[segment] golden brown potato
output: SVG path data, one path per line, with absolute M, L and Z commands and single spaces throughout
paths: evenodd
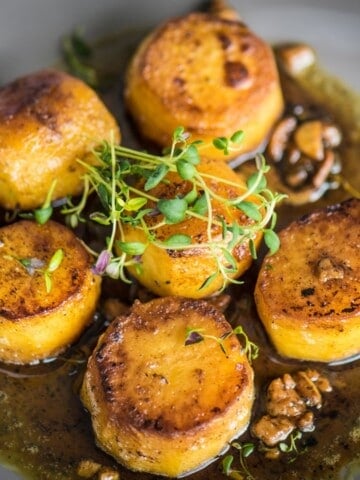
M 230 441 L 245 430 L 248 424 L 254 397 L 253 372 L 236 336 L 232 334 L 224 340 L 225 355 L 216 340 L 205 336 L 210 334 L 218 338 L 233 330 L 220 311 L 203 300 L 193 300 L 176 297 L 155 299 L 142 305 L 138 300 L 128 314 L 115 319 L 102 337 L 89 360 L 81 392 L 82 401 L 90 413 L 98 445 L 129 469 L 174 477 L 186 474 L 207 464 L 228 447 Z M 185 345 L 188 329 L 199 329 L 205 337 L 200 343 Z
M 82 244 L 70 230 L 60 224 L 50 221 L 42 226 L 34 222 L 24 220 L 0 229 L 0 361 L 20 364 L 33 363 L 50 356 L 57 355 L 76 339 L 91 319 L 100 293 L 100 277 L 93 275 L 91 268 L 91 259 Z M 51 258 L 61 249 L 64 256 L 54 272 L 48 272 L 50 283 L 46 286 L 46 278 Z
M 129 271 L 137 280 L 151 291 L 161 296 L 174 295 L 183 296 L 191 298 L 203 298 L 218 292 L 223 287 L 224 277 L 219 271 L 213 281 L 203 286 L 207 278 L 216 273 L 218 269 L 217 259 L 224 265 L 229 265 L 219 248 L 230 239 L 223 240 L 221 223 L 213 224 L 211 229 L 212 241 L 217 244 L 217 248 L 212 252 L 209 246 L 204 244 L 208 242 L 207 222 L 197 218 L 191 217 L 180 223 L 172 224 L 166 224 L 156 230 L 157 239 L 163 241 L 175 234 L 185 234 L 191 237 L 192 243 L 197 246 L 183 250 L 164 249 L 150 242 L 141 258 L 141 270 L 135 265 L 129 267 Z M 246 185 L 242 178 L 224 163 L 213 160 L 203 160 L 197 168 L 199 172 L 205 173 L 214 177 L 232 182 L 234 186 L 211 179 L 207 179 L 206 183 L 217 194 L 224 198 L 235 198 L 246 192 Z M 170 183 L 162 183 L 150 191 L 157 198 L 171 198 L 184 196 L 191 188 L 189 182 L 184 181 L 176 173 L 171 173 L 166 176 Z M 234 207 L 230 207 L 219 201 L 212 200 L 212 214 L 214 219 L 223 218 L 226 223 L 230 225 L 235 222 L 244 227 L 251 225 L 252 221 L 240 210 Z M 232 252 L 236 262 L 236 272 L 228 275 L 232 278 L 239 278 L 251 265 L 252 259 L 247 240 L 243 244 L 236 246 Z M 147 242 L 147 236 L 142 230 L 125 223 L 122 228 L 125 242 Z M 159 221 L 159 216 L 149 216 L 143 217 L 149 228 Z M 256 246 L 260 243 L 262 236 L 259 232 L 253 239 Z M 155 206 L 149 201 L 149 208 Z
M 90 152 L 102 139 L 110 139 L 112 133 L 115 141 L 119 141 L 119 129 L 114 119 L 94 91 L 81 81 L 63 72 L 44 70 L 18 79 L 0 89 L 0 205 L 7 209 L 32 209 L 42 205 L 54 180 L 58 181 L 52 198 L 59 198 L 80 193 L 82 186 L 81 176 L 84 170 L 76 160 L 86 158 L 90 161 Z
M 209 147 L 202 147 L 202 154 L 210 158 L 229 160 L 239 155 L 258 150 L 267 138 L 274 123 L 282 113 L 283 101 L 278 75 L 271 48 L 239 20 L 209 13 L 192 13 L 185 16 L 167 21 L 148 36 L 142 43 L 131 61 L 128 72 L 125 93 L 126 103 L 139 128 L 141 134 L 162 146 L 168 146 L 171 142 L 172 133 L 177 126 L 182 126 L 195 138 L 210 143 Z M 219 136 L 231 136 L 237 129 L 246 132 L 243 142 L 226 156 L 211 145 L 212 139 Z
M 292 223 L 280 233 L 281 246 L 277 253 L 266 258 L 261 268 L 255 290 L 255 299 L 259 315 L 270 338 L 281 355 L 298 359 L 325 362 L 339 361 L 360 353 L 360 301 L 360 200 L 351 199 L 340 204 L 319 210 Z

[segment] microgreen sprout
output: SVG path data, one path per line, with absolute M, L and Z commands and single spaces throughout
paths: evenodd
M 51 290 L 52 286 L 52 273 L 58 269 L 64 257 L 64 251 L 61 249 L 57 249 L 50 259 L 47 268 L 43 271 L 46 289 L 46 290 L 48 294 Z
M 202 328 L 197 328 L 187 327 L 185 333 L 185 346 L 193 345 L 202 341 L 206 339 L 206 338 L 211 339 L 218 343 L 222 351 L 226 356 L 226 351 L 224 343 L 226 339 L 233 335 L 241 335 L 245 342 L 245 347 L 243 347 L 243 351 L 247 356 L 250 362 L 258 357 L 259 349 L 255 343 L 251 342 L 241 326 L 238 326 L 233 329 L 225 333 L 219 337 L 212 335 L 206 334 Z
M 199 148 L 204 144 L 198 141 L 191 142 L 189 134 L 181 126 L 174 130 L 172 145 L 160 156 L 117 145 L 112 142 L 104 142 L 95 152 L 98 164 L 90 165 L 81 161 L 86 170 L 83 196 L 76 206 L 70 198 L 62 211 L 67 217 L 68 224 L 75 225 L 83 219 L 87 198 L 95 192 L 100 200 L 101 207 L 90 215 L 90 219 L 102 225 L 110 227 L 111 232 L 106 244 L 107 264 L 104 269 L 104 253 L 94 269 L 129 282 L 124 270 L 131 265 L 141 269 L 141 257 L 150 243 L 160 249 L 185 252 L 197 248 L 207 252 L 213 257 L 216 265 L 213 273 L 205 279 L 200 288 L 204 288 L 220 275 L 223 280 L 222 289 L 230 282 L 236 283 L 237 263 L 233 253 L 238 245 L 247 244 L 256 259 L 255 239 L 259 233 L 264 233 L 264 239 L 271 252 L 276 251 L 279 241 L 274 229 L 276 222 L 275 207 L 284 196 L 271 192 L 267 187 L 265 175 L 269 168 L 261 154 L 256 157 L 257 172 L 248 179 L 246 188 L 241 189 L 240 184 L 199 171 L 197 167 L 200 162 Z M 180 231 L 166 238 L 156 235 L 165 224 L 178 224 L 192 218 L 203 220 L 207 236 L 206 241 L 198 243 L 189 235 Z M 161 183 L 167 183 L 169 173 L 177 173 L 186 186 L 186 193 L 170 198 L 157 198 L 154 189 Z M 231 223 L 213 214 L 213 201 L 219 202 L 229 208 L 241 210 L 249 220 L 245 225 L 239 225 L 235 220 Z M 124 233 L 125 224 L 140 230 L 145 234 L 146 242 L 127 242 Z M 222 183 L 239 192 L 237 198 L 226 198 L 210 187 L 215 182 Z M 243 135 L 237 131 L 230 139 L 214 142 L 226 153 Z M 219 229 L 223 233 L 219 241 Z
M 20 213 L 19 216 L 23 218 L 28 218 L 35 219 L 36 222 L 41 225 L 45 224 L 51 217 L 53 213 L 52 199 L 57 182 L 56 178 L 51 184 L 48 192 L 44 202 L 42 206 L 29 213 Z
M 299 453 L 296 441 L 302 438 L 302 432 L 299 430 L 297 430 L 291 434 L 289 443 L 284 442 L 280 442 L 278 446 L 280 451 L 284 453 L 294 453 L 298 454 Z
M 246 458 L 252 454 L 255 449 L 255 445 L 252 443 L 245 443 L 243 444 L 235 442 L 231 445 L 239 451 L 239 459 L 240 469 L 233 468 L 234 456 L 230 455 L 225 456 L 222 462 L 222 473 L 231 478 L 235 480 L 255 480 L 249 470 L 247 465 Z
M 52 286 L 52 273 L 59 268 L 64 256 L 64 253 L 62 249 L 57 249 L 50 259 L 47 266 L 45 268 L 45 262 L 42 260 L 35 257 L 29 258 L 23 258 L 17 259 L 20 263 L 27 271 L 29 275 L 34 275 L 35 271 L 41 273 L 44 277 L 46 292 L 50 293 Z

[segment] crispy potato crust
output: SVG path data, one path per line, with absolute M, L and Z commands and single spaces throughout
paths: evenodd
M 91 151 L 102 139 L 110 139 L 112 134 L 115 141 L 119 140 L 119 129 L 115 120 L 94 91 L 83 82 L 63 72 L 50 70 L 44 70 L 19 78 L 0 89 L 0 206 L 9 209 L 31 209 L 42 205 L 53 181 L 57 180 L 54 198 L 78 194 L 82 188 L 81 176 L 84 170 L 76 160 L 80 159 L 94 161 Z
M 128 468 L 173 477 L 183 475 L 206 464 L 226 448 L 229 441 L 243 431 L 248 426 L 254 395 L 253 372 L 236 336 L 231 335 L 224 342 L 225 354 L 214 339 L 206 338 L 202 342 L 185 346 L 186 328 L 198 328 L 205 334 L 220 337 L 227 332 L 231 332 L 231 327 L 220 312 L 207 302 L 176 297 L 168 297 L 154 300 L 144 304 L 137 301 L 128 314 L 115 319 L 100 339 L 88 363 L 81 392 L 82 401 L 90 412 L 97 441 L 100 446 Z
M 351 199 L 342 203 L 314 212 L 292 223 L 280 233 L 281 246 L 277 253 L 266 258 L 261 268 L 255 290 L 255 298 L 259 315 L 273 343 L 280 354 L 288 357 L 325 362 L 339 361 L 360 353 L 360 222 L 360 200 Z
M 159 27 L 144 40 L 135 54 L 128 70 L 125 94 L 126 103 L 142 134 L 162 146 L 169 146 L 173 131 L 179 124 L 192 134 L 194 139 L 201 139 L 211 144 L 213 138 L 219 136 L 230 136 L 237 130 L 245 131 L 245 140 L 225 159 L 229 159 L 244 153 L 252 152 L 260 147 L 266 139 L 275 121 L 282 114 L 283 100 L 277 70 L 270 46 L 258 37 L 243 23 L 235 19 L 228 19 L 211 13 L 193 13 L 168 21 Z M 223 159 L 224 155 L 211 145 L 203 150 L 203 154 L 210 158 Z
M 55 355 L 62 351 L 77 338 L 92 318 L 100 292 L 100 277 L 93 275 L 91 271 L 91 260 L 87 252 L 75 235 L 67 228 L 51 220 L 42 226 L 26 220 L 0 228 L 0 361 L 23 364 L 36 362 L 47 357 Z M 51 275 L 51 290 L 47 291 L 43 272 L 47 267 L 51 258 L 58 249 L 63 249 L 64 256 L 59 266 Z M 34 267 L 23 265 L 24 260 L 30 262 Z

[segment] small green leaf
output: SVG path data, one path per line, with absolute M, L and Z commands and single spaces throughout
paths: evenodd
M 234 132 L 230 138 L 231 142 L 237 144 L 241 143 L 245 135 L 244 131 L 240 130 L 235 132 Z
M 181 159 L 186 161 L 194 165 L 198 165 L 200 162 L 200 157 L 196 145 L 193 143 L 188 146 L 183 152 L 181 156 Z
M 38 224 L 39 223 L 41 225 L 45 224 L 51 217 L 53 210 L 52 206 L 48 206 L 38 209 L 37 208 L 34 212 L 34 217 Z
M 226 155 L 228 152 L 228 146 L 229 142 L 227 138 L 225 137 L 218 137 L 214 139 L 213 140 L 213 144 L 215 148 L 219 150 L 223 150 Z
M 175 128 L 173 132 L 173 141 L 176 142 L 180 142 L 185 140 L 184 136 L 185 134 L 185 130 L 183 126 L 179 126 Z
M 249 243 L 249 247 L 252 258 L 255 260 L 257 259 L 257 253 L 255 244 L 252 238 L 251 240 L 250 238 Z
M 190 163 L 182 159 L 181 159 L 176 162 L 176 167 L 179 174 L 181 178 L 185 180 L 189 180 L 193 178 L 196 173 L 196 169 L 193 164 Z
M 221 249 L 221 250 L 224 256 L 224 257 L 231 267 L 231 271 L 234 272 L 237 270 L 237 266 L 235 258 L 233 257 L 229 251 L 224 248 Z
M 146 199 L 142 197 L 135 197 L 135 198 L 128 199 L 130 200 L 125 204 L 125 209 L 129 211 L 137 211 L 141 209 L 147 202 L 147 199 Z
M 139 242 L 124 242 L 118 241 L 117 244 L 122 251 L 123 252 L 129 255 L 133 255 L 134 256 L 138 255 L 142 255 L 146 249 L 147 245 L 143 243 Z
M 144 186 L 144 191 L 148 191 L 157 186 L 163 179 L 166 175 L 169 169 L 169 168 L 166 164 L 162 163 L 160 163 L 155 169 L 154 171 L 149 177 L 146 182 Z
M 273 230 L 274 230 L 275 227 L 277 222 L 277 214 L 275 211 L 272 213 L 271 220 L 270 229 Z
M 105 210 L 108 211 L 110 202 L 111 202 L 111 197 L 107 189 L 103 184 L 99 184 L 97 190 L 98 195 L 101 203 Z
M 170 223 L 179 223 L 185 219 L 186 211 L 188 206 L 185 199 L 174 198 L 176 199 L 160 199 L 157 204 L 159 211 L 165 216 L 166 220 Z
M 255 449 L 255 445 L 252 443 L 245 443 L 244 445 L 243 443 L 242 449 L 243 455 L 245 458 L 249 456 L 253 453 Z
M 218 274 L 218 272 L 214 272 L 214 273 L 205 279 L 205 280 L 200 287 L 199 290 L 203 289 L 207 287 L 217 278 Z
M 206 215 L 207 211 L 208 211 L 207 198 L 204 192 L 198 199 L 197 199 L 192 207 L 192 211 L 200 215 Z
M 50 260 L 47 268 L 47 272 L 51 273 L 55 271 L 60 265 L 64 257 L 64 252 L 62 249 L 58 249 L 53 255 Z
M 196 187 L 194 186 L 192 190 L 186 194 L 184 198 L 189 206 L 190 205 L 196 200 L 198 194 L 197 191 Z
M 108 225 L 111 223 L 109 217 L 104 214 L 101 212 L 94 212 L 90 214 L 89 217 L 92 221 L 99 223 L 101 225 Z
M 225 475 L 229 475 L 232 469 L 231 469 L 234 458 L 232 455 L 228 455 L 222 459 L 222 470 Z
M 266 245 L 269 249 L 270 250 L 270 254 L 273 254 L 279 249 L 280 245 L 280 240 L 278 236 L 273 230 L 267 229 L 266 229 L 264 233 L 264 240 Z
M 257 172 L 253 174 L 247 179 L 247 185 L 248 189 L 254 191 L 254 193 L 260 192 L 261 191 L 265 189 L 267 185 L 266 179 L 262 172 Z M 253 190 L 254 185 L 258 182 L 259 182 L 258 186 Z
M 30 267 L 31 265 L 31 259 L 25 258 L 21 259 L 19 259 L 20 263 L 26 268 Z
M 167 246 L 170 247 L 181 247 L 185 246 L 190 245 L 192 240 L 190 236 L 183 234 L 174 234 L 166 239 L 163 243 Z
M 251 219 L 257 222 L 261 221 L 262 217 L 262 216 L 258 208 L 254 203 L 247 201 L 243 201 L 236 204 L 235 205 L 236 207 L 242 211 Z

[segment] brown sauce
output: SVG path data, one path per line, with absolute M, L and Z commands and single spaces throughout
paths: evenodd
M 97 334 L 104 326 L 100 314 L 78 344 L 69 350 L 62 358 L 36 366 L 16 367 L 0 365 L 0 460 L 2 464 L 17 468 L 21 476 L 36 480 L 50 480 L 80 479 L 76 472 L 79 461 L 90 459 L 103 465 L 109 465 L 120 474 L 121 480 L 150 480 L 157 477 L 127 471 L 98 449 L 94 443 L 89 415 L 85 412 L 78 397 L 78 391 L 86 361 Z M 299 451 L 298 455 L 285 454 L 276 460 L 266 460 L 263 454 L 255 451 L 246 461 L 251 478 L 255 480 L 327 480 L 347 478 L 346 472 L 360 470 L 360 360 L 340 365 L 323 365 L 285 360 L 277 356 L 268 341 L 256 314 L 252 292 L 259 265 L 258 261 L 246 275 L 244 285 L 231 287 L 232 302 L 226 313 L 227 318 L 235 324 L 240 322 L 251 339 L 260 346 L 260 357 L 254 361 L 257 395 L 254 412 L 254 419 L 260 416 L 264 406 L 264 394 L 269 383 L 273 378 L 306 368 L 315 368 L 330 381 L 334 391 L 324 394 L 322 410 L 315 412 L 315 431 L 304 434 L 298 445 Z M 360 170 L 357 165 L 360 152 L 360 132 L 359 122 L 351 125 L 347 123 L 345 98 L 356 98 L 343 86 L 340 92 L 337 88 L 330 95 L 336 94 L 333 114 L 348 134 L 342 153 L 345 174 L 352 173 L 352 181 L 360 187 Z M 106 67 L 110 64 L 114 71 L 123 73 L 128 58 L 142 35 L 128 32 L 100 46 L 98 50 L 99 62 Z M 137 145 L 137 138 L 121 107 L 121 95 L 122 83 L 118 82 L 116 87 L 102 96 L 118 118 L 121 126 L 124 143 L 130 146 Z M 343 189 L 330 191 L 315 204 L 308 204 L 300 207 L 282 206 L 279 210 L 279 225 L 285 225 L 291 220 L 319 206 L 337 202 L 349 196 Z M 219 480 L 227 477 L 221 474 L 220 458 L 203 470 L 188 477 L 192 480 Z M 132 300 L 137 294 L 135 287 L 123 287 L 109 281 L 105 290 L 115 296 L 115 291 L 124 301 Z M 313 91 L 316 102 L 328 102 L 329 92 L 321 93 L 323 85 L 332 85 L 332 79 L 321 72 L 322 80 Z M 240 438 L 240 442 L 254 441 L 248 432 Z M 310 77 L 306 81 L 306 88 L 311 91 L 315 82 Z M 238 452 L 233 450 L 235 468 L 239 468 Z M 357 97 L 356 109 L 360 110 L 360 102 Z

